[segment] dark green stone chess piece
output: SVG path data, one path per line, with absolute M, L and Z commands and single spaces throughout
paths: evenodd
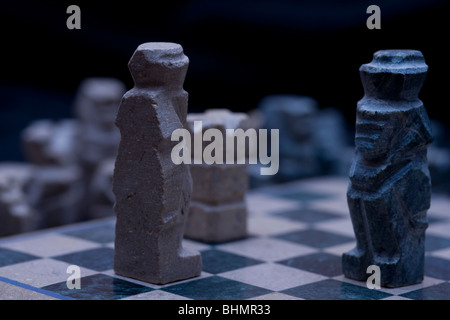
M 424 82 L 428 68 L 420 51 L 412 50 L 383 50 L 375 53 L 372 62 L 361 66 L 360 73 L 365 95 L 357 104 L 356 130 L 355 141 L 356 149 L 349 176 L 350 180 L 347 196 L 351 218 L 356 238 L 356 247 L 343 255 L 342 264 L 344 275 L 350 279 L 364 280 L 368 278 L 367 268 L 372 264 L 380 268 L 380 285 L 386 287 L 399 287 L 422 282 L 424 275 L 425 232 L 428 225 L 426 214 L 430 206 L 431 190 L 431 182 L 427 162 L 427 147 L 432 141 L 431 125 L 422 101 L 418 99 L 418 94 Z

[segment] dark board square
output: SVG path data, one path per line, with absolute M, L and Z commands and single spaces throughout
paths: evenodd
M 17 251 L 4 248 L 0 248 L 0 267 L 2 267 L 10 265 L 29 261 L 34 260 L 39 258 L 39 257 L 25 253 Z
M 438 257 L 429 256 L 425 256 L 425 275 L 428 276 L 439 279 L 448 280 L 450 280 L 450 260 L 445 259 Z
M 277 216 L 286 218 L 290 220 L 298 221 L 306 223 L 314 223 L 321 222 L 333 219 L 340 218 L 338 215 L 320 211 L 301 208 L 298 209 L 279 212 L 276 212 L 275 215 Z
M 161 290 L 196 300 L 243 300 L 270 293 L 270 291 L 266 289 L 217 276 L 208 277 L 196 280 L 185 282 L 167 287 L 162 288 Z
M 237 269 L 262 263 L 262 261 L 231 253 L 219 250 L 213 249 L 201 251 L 202 261 L 202 270 L 209 273 L 215 274 L 229 271 Z
M 153 290 L 152 288 L 102 274 L 97 274 L 80 278 L 80 289 L 69 289 L 66 282 L 62 282 L 46 286 L 41 288 L 50 291 L 55 292 L 61 295 L 81 300 L 109 300 L 120 299 L 146 292 Z
M 325 280 L 288 289 L 280 292 L 290 295 L 309 300 L 379 300 L 390 296 L 392 295 L 375 289 L 369 289 L 366 287 L 355 285 L 331 279 Z
M 106 243 L 113 242 L 115 238 L 115 224 L 107 224 L 105 225 L 97 226 L 93 227 L 85 228 L 78 230 L 71 231 L 63 233 L 63 234 L 83 239 L 99 243 Z
M 333 255 L 328 253 L 320 252 L 307 255 L 295 257 L 279 261 L 277 263 L 291 267 L 331 277 L 343 274 L 342 273 L 342 261 L 340 256 Z
M 102 247 L 81 251 L 75 252 L 63 255 L 52 257 L 52 259 L 63 261 L 72 264 L 76 265 L 97 271 L 103 271 L 108 270 L 113 268 L 114 251 L 112 248 Z
M 438 224 L 443 221 L 445 221 L 445 219 L 440 217 L 437 217 L 429 213 L 428 212 L 427 218 L 428 222 L 430 225 L 434 224 Z
M 277 238 L 293 242 L 300 244 L 322 249 L 331 246 L 342 244 L 348 242 L 354 241 L 353 238 L 329 232 L 319 230 L 311 229 L 296 231 L 278 235 L 275 237 Z
M 425 250 L 428 251 L 432 251 L 446 248 L 450 247 L 450 239 L 437 236 L 434 235 L 426 234 L 425 239 Z
M 305 191 L 296 191 L 294 192 L 290 191 L 286 191 L 284 192 L 279 192 L 272 194 L 276 196 L 287 199 L 300 201 L 303 202 L 315 201 L 329 198 L 332 196 L 326 193 L 311 192 Z
M 403 294 L 401 296 L 411 299 L 416 300 L 450 300 L 450 283 L 446 282 L 447 283 L 443 283 L 420 289 Z

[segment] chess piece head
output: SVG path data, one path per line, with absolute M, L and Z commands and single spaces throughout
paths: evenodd
M 358 102 L 355 142 L 357 148 L 363 158 L 369 161 L 382 161 L 399 153 L 406 154 L 422 149 L 431 142 L 432 138 L 428 119 L 422 103 L 418 98 L 418 94 L 423 84 L 428 68 L 420 51 L 412 50 L 383 50 L 375 53 L 373 61 L 360 67 L 360 73 L 365 95 L 363 99 Z
M 117 79 L 104 77 L 92 77 L 83 80 L 78 88 L 74 111 L 77 118 L 80 121 L 84 123 L 90 123 L 99 125 L 105 128 L 113 129 L 115 117 L 122 97 L 126 90 L 124 83 Z
M 129 62 L 128 66 L 136 86 L 141 87 L 155 86 L 169 88 L 178 88 L 182 87 L 186 74 L 189 62 L 188 56 L 184 55 L 182 46 L 176 43 L 156 42 L 142 44 L 138 47 Z
M 408 100 L 406 101 L 416 100 L 419 92 L 424 82 L 428 67 L 421 52 L 416 50 L 380 50 L 375 53 L 371 62 L 360 67 L 360 74 L 366 97 L 370 97 L 375 99 L 398 100 Z

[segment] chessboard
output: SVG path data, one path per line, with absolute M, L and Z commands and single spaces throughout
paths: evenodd
M 406 287 L 370 289 L 366 282 L 350 280 L 343 275 L 341 265 L 341 255 L 355 246 L 355 240 L 346 201 L 347 179 L 339 177 L 319 177 L 249 190 L 247 195 L 248 217 L 248 237 L 225 243 L 208 244 L 185 239 L 183 244 L 186 249 L 198 250 L 202 255 L 203 271 L 199 277 L 159 286 L 116 275 L 113 270 L 114 238 L 115 220 L 111 217 L 50 229 L 0 239 L 0 300 L 200 300 L 447 300 L 450 296 L 450 199 L 442 195 L 434 194 L 428 214 L 429 224 L 426 235 L 425 277 L 422 283 Z M 68 280 L 71 275 L 67 268 L 73 265 L 78 266 L 80 271 L 80 288 L 69 289 Z

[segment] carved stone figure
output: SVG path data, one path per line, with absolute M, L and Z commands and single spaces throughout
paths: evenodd
M 373 62 L 361 66 L 360 73 L 365 94 L 357 106 L 356 131 L 355 139 L 356 149 L 349 177 L 350 181 L 347 196 L 351 218 L 356 238 L 356 247 L 343 255 L 343 271 L 346 277 L 358 280 L 367 280 L 367 267 L 374 264 L 380 268 L 381 286 L 396 287 L 422 282 L 424 274 L 424 256 L 425 232 L 428 225 L 426 213 L 430 206 L 431 190 L 430 176 L 427 164 L 427 147 L 432 141 L 431 125 L 422 101 L 418 99 L 418 94 L 424 82 L 428 68 L 420 51 L 412 50 L 384 50 L 375 52 Z
M 193 181 L 192 198 L 190 204 L 189 217 L 186 225 L 185 236 L 198 241 L 209 242 L 224 242 L 247 237 L 247 208 L 245 199 L 248 188 L 248 160 L 243 164 L 234 163 L 226 165 L 226 157 L 227 147 L 224 142 L 222 153 L 222 163 L 203 163 L 196 164 L 193 159 L 190 168 Z M 215 129 L 220 131 L 224 138 L 228 129 L 244 128 L 248 119 L 247 114 L 235 112 L 225 109 L 211 109 L 199 114 L 188 114 L 187 119 L 188 128 L 192 138 L 196 133 L 194 127 L 194 121 L 202 121 L 203 130 Z M 233 157 L 237 161 L 237 150 L 232 149 Z M 190 147 L 194 159 L 194 147 Z M 201 149 L 203 153 L 206 144 L 205 142 Z
M 182 242 L 192 189 L 192 180 L 187 164 L 174 164 L 171 158 L 171 151 L 176 143 L 171 141 L 171 135 L 174 130 L 186 127 L 188 93 L 182 89 L 189 62 L 180 45 L 172 43 L 144 43 L 137 48 L 128 65 L 136 86 L 123 96 L 116 119 L 116 123 L 121 133 L 121 138 L 113 176 L 113 192 L 116 198 L 114 209 L 117 217 L 116 223 L 114 269 L 117 274 L 156 284 L 163 284 L 200 275 L 201 271 L 201 257 L 199 253 L 189 252 L 182 247 Z

